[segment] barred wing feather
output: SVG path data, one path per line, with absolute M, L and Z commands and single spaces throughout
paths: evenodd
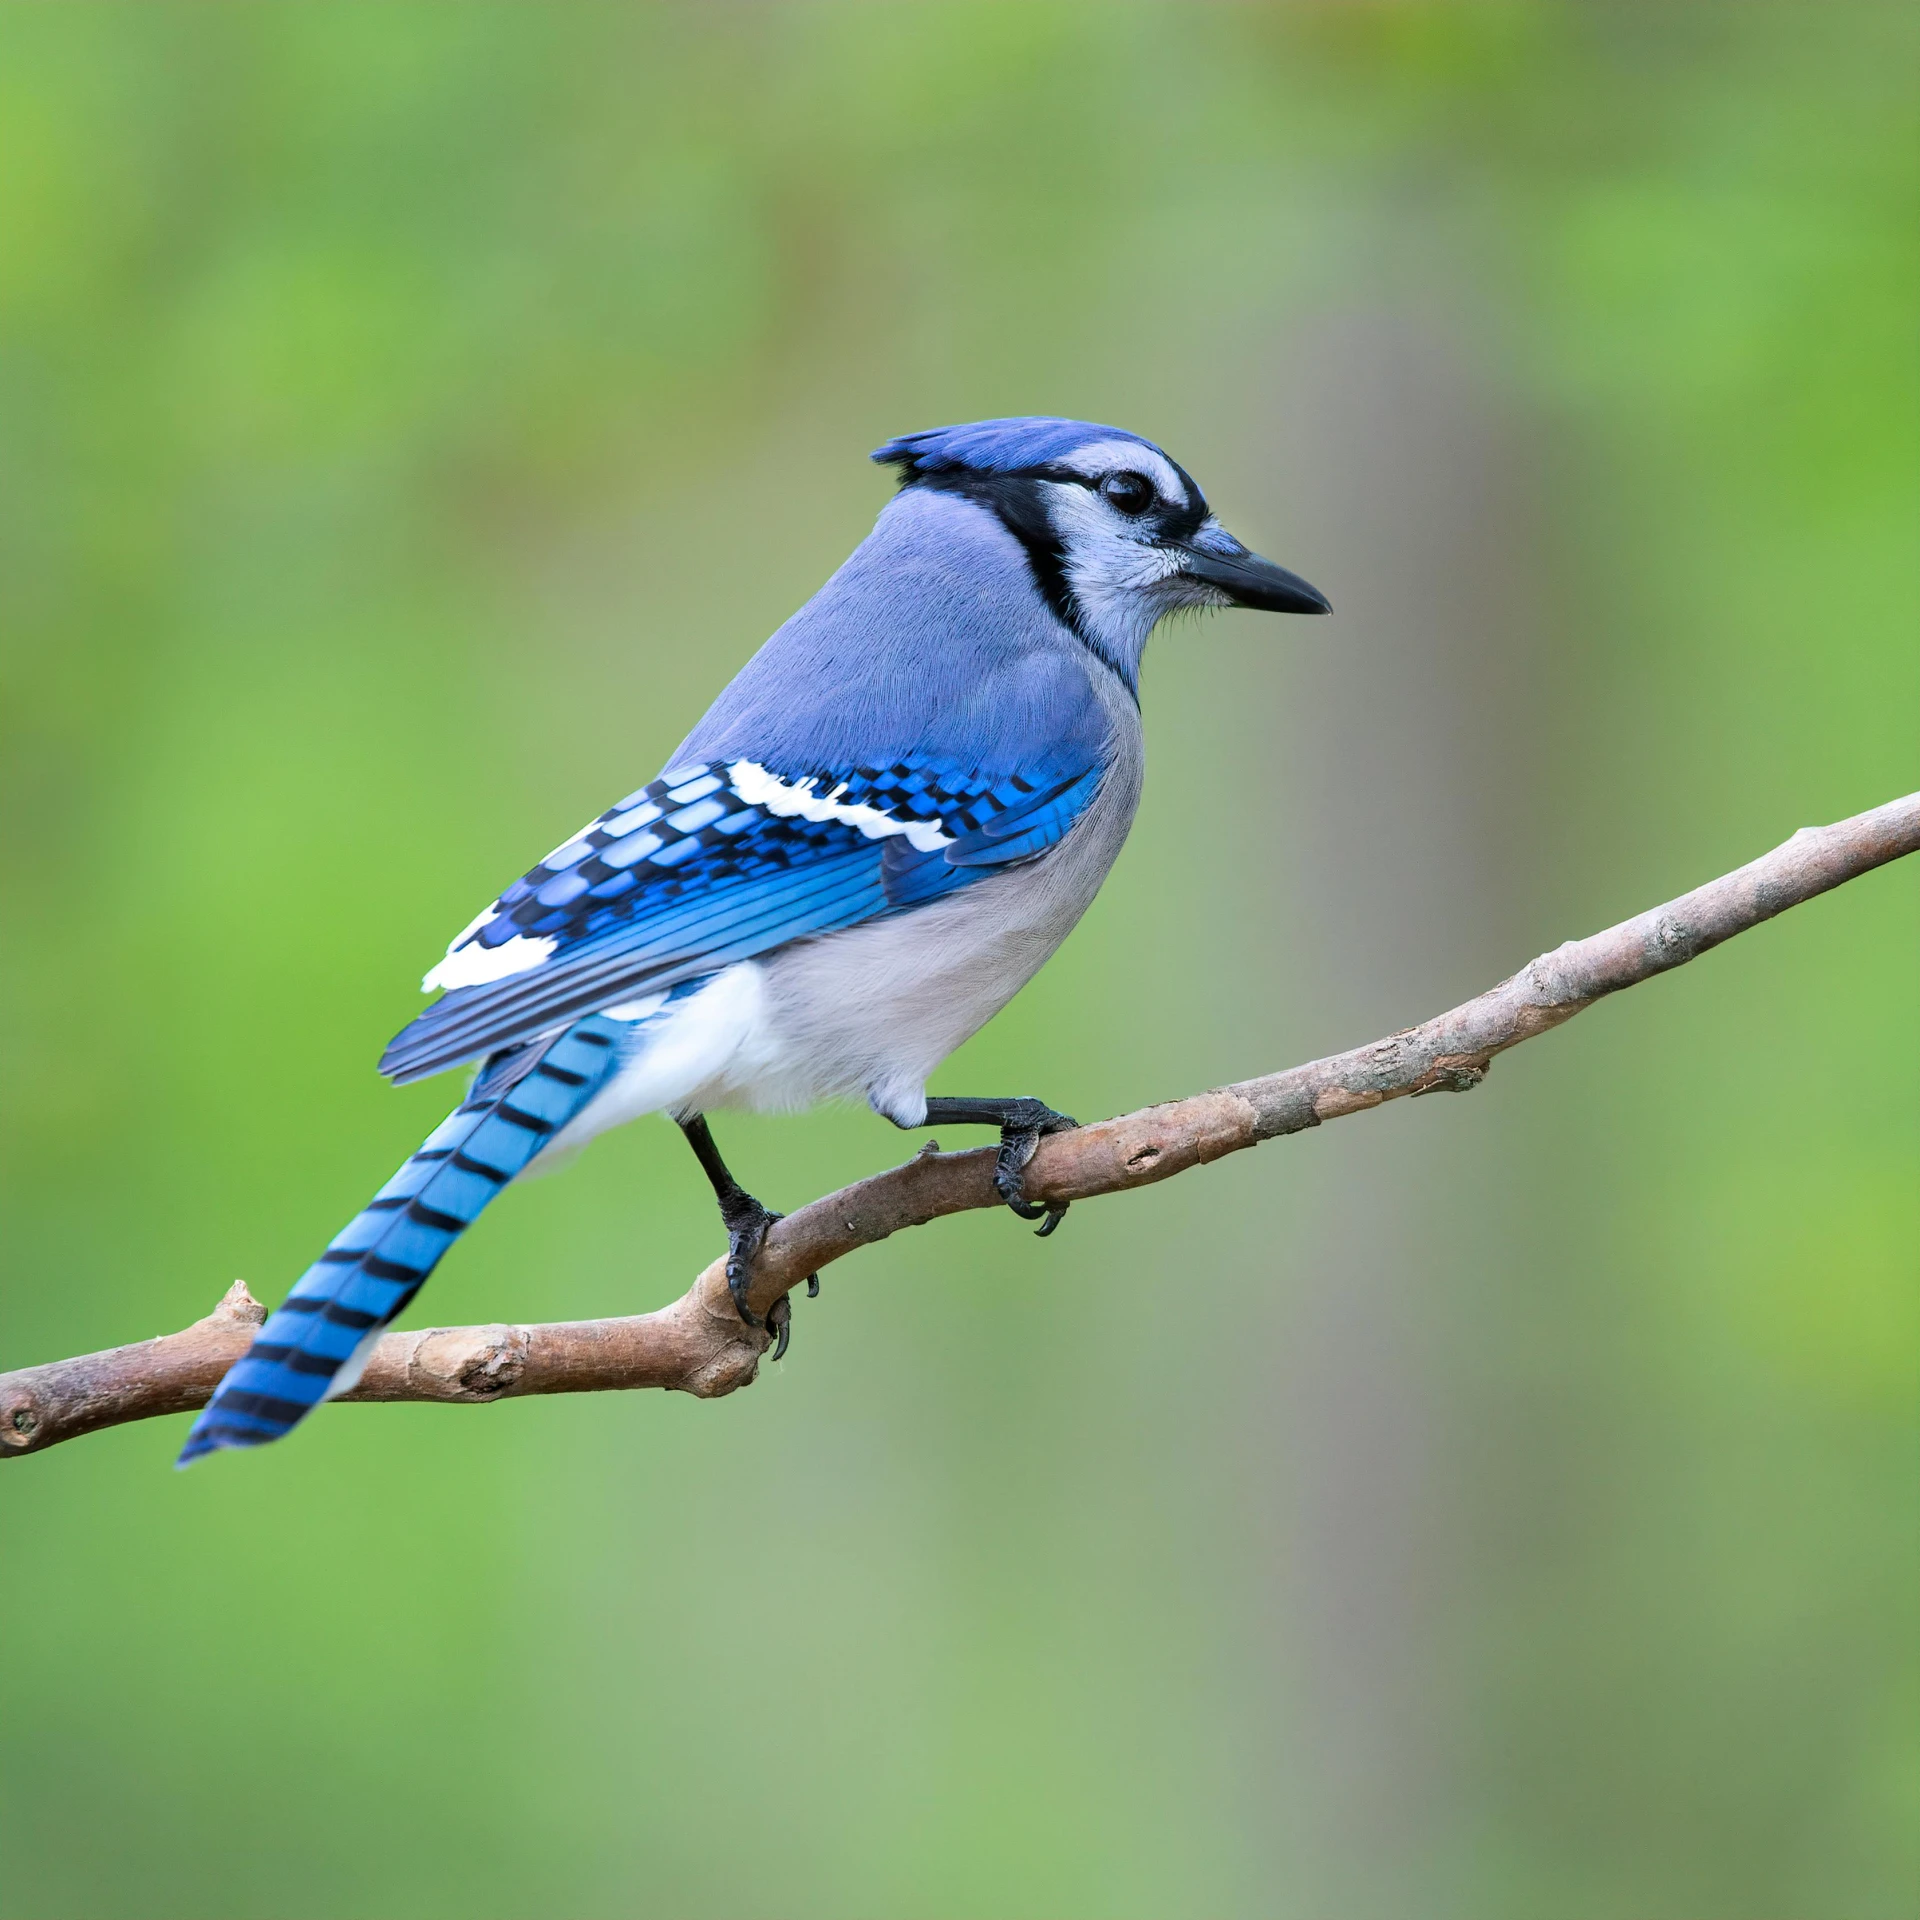
M 415 1080 L 551 1031 L 566 1022 L 803 939 L 913 908 L 1046 851 L 1070 830 L 1099 785 L 1099 766 L 1045 763 L 1017 770 L 966 768 L 930 756 L 879 767 L 775 772 L 748 760 L 673 768 L 605 813 L 510 887 L 458 938 L 424 984 L 448 991 L 389 1043 L 380 1070 L 400 1082 Z

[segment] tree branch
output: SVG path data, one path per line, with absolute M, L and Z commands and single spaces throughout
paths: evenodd
M 1419 1026 L 1332 1057 L 1043 1139 L 1023 1181 L 1027 1197 L 1059 1204 L 1149 1185 L 1243 1148 L 1407 1095 L 1467 1091 L 1484 1079 L 1494 1055 L 1563 1023 L 1600 998 L 1686 963 L 1738 933 L 1920 847 L 1920 793 L 1830 826 L 1806 829 L 1751 864 L 1636 918 L 1541 956 L 1489 991 Z M 350 1400 L 422 1400 L 479 1405 L 519 1395 L 661 1387 L 713 1398 L 752 1382 L 769 1336 L 739 1321 L 717 1259 L 676 1303 L 650 1314 L 585 1322 L 430 1329 L 384 1335 Z M 99 1428 L 200 1407 L 250 1342 L 266 1311 L 238 1280 L 210 1315 L 172 1336 L 0 1375 L 0 1458 L 20 1457 Z M 915 1159 L 807 1205 L 773 1227 L 756 1266 L 751 1299 L 758 1316 L 811 1273 L 897 1231 L 952 1213 L 1000 1204 L 991 1184 L 993 1148 L 942 1154 L 930 1143 Z

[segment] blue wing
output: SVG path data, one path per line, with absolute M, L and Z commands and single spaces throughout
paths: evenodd
M 790 943 L 916 906 L 1045 851 L 1063 837 L 1093 797 L 1103 768 L 1063 758 L 1012 771 L 971 768 L 928 756 L 886 766 L 773 772 L 749 760 L 677 766 L 615 806 L 508 889 L 457 941 L 427 982 L 451 989 L 391 1041 L 379 1065 L 395 1081 L 411 1081 L 532 1038 L 568 1021 Z

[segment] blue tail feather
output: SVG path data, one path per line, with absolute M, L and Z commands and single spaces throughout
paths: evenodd
M 592 1015 L 547 1044 L 518 1049 L 489 1063 L 463 1101 L 334 1240 L 264 1325 L 245 1356 L 235 1363 L 195 1422 L 177 1463 L 182 1466 L 218 1448 L 257 1446 L 284 1435 L 322 1400 L 351 1388 L 380 1333 L 413 1297 L 450 1245 L 557 1132 L 584 1109 L 619 1068 L 635 1029 L 627 1024 Z

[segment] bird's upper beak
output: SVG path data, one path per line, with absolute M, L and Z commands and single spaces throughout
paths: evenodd
M 1178 556 L 1181 572 L 1222 592 L 1232 604 L 1253 609 L 1302 614 L 1326 614 L 1332 611 L 1329 600 L 1301 577 L 1248 549 L 1211 519 L 1186 540 L 1169 542 L 1169 549 Z

